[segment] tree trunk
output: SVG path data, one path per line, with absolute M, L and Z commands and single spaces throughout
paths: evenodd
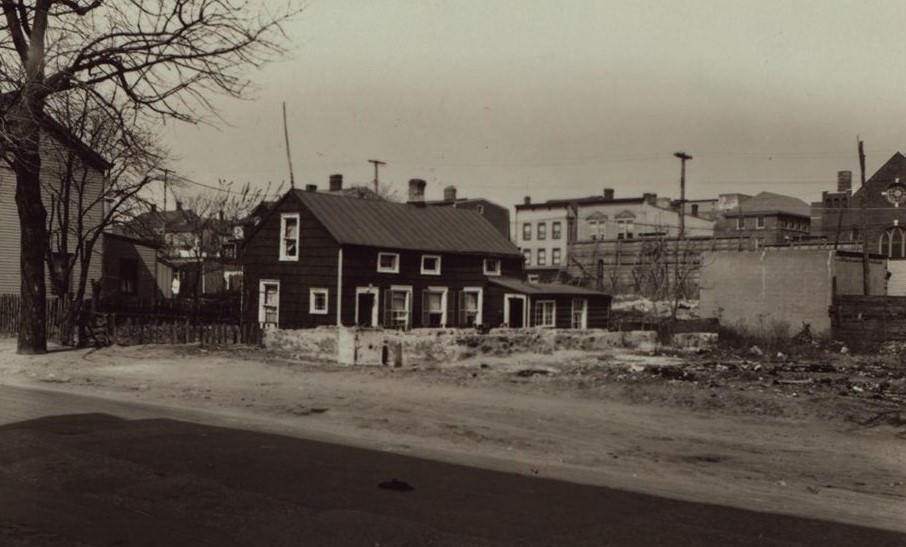
M 46 220 L 47 213 L 41 198 L 40 177 L 40 161 L 37 123 L 26 114 L 20 121 L 22 126 L 15 128 L 23 132 L 14 137 L 18 145 L 12 167 L 16 175 L 16 200 L 19 218 L 21 251 L 20 261 L 21 284 L 20 289 L 21 301 L 17 345 L 17 352 L 21 354 L 36 354 L 45 353 L 47 348 L 46 329 L 45 255 L 48 243 Z

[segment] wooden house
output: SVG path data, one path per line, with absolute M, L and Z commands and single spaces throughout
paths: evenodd
M 327 325 L 354 326 L 380 326 L 392 328 L 498 326 L 605 327 L 610 296 L 582 288 L 553 285 L 534 285 L 523 282 L 523 257 L 517 248 L 478 212 L 449 207 L 431 207 L 421 203 L 394 203 L 312 191 L 290 190 L 274 205 L 246 238 L 240 256 L 244 271 L 244 320 L 277 325 L 283 328 L 307 328 Z

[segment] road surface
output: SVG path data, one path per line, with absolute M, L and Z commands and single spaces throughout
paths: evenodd
M 643 494 L 485 470 L 261 432 L 193 423 L 193 413 L 42 390 L 0 386 L 0 546 L 284 545 L 442 545 L 446 546 L 527 545 L 905 545 L 905 535 L 862 527 L 660 498 Z

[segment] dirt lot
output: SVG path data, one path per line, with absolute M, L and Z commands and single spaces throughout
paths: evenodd
M 453 364 L 396 368 L 368 367 L 343 368 L 323 363 L 295 361 L 255 349 L 141 346 L 58 352 L 36 357 L 15 356 L 13 341 L 0 341 L 0 383 L 32 385 L 165 405 L 202 409 L 250 427 L 540 476 L 611 486 L 674 497 L 906 531 L 906 371 L 897 352 L 872 357 L 815 351 L 800 357 L 760 353 L 649 354 L 618 350 L 597 353 L 563 352 L 547 355 L 484 356 Z

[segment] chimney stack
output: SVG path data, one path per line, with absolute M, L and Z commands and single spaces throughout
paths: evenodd
M 850 193 L 852 189 L 852 171 L 846 170 L 838 171 L 837 176 L 837 192 L 843 192 Z
M 444 188 L 444 201 L 452 202 L 456 201 L 457 197 L 457 189 L 454 185 L 450 185 Z
M 177 211 L 181 211 L 182 209 L 182 202 L 178 200 L 176 202 L 176 209 Z
M 657 203 L 657 194 L 655 193 L 643 193 L 643 200 L 647 203 L 651 205 L 656 205 Z
M 409 179 L 409 202 L 424 203 L 426 181 L 422 179 Z
M 337 192 L 342 190 L 343 184 L 343 174 L 332 174 L 329 178 L 329 192 Z
M 305 187 L 305 191 L 308 192 L 316 192 L 317 190 L 317 185 L 313 184 L 307 184 Z
M 529 196 L 524 196 L 524 205 L 530 205 L 531 203 L 531 197 Z
M 604 199 L 610 201 L 614 199 L 614 189 L 612 188 L 604 188 L 603 191 L 603 195 Z

